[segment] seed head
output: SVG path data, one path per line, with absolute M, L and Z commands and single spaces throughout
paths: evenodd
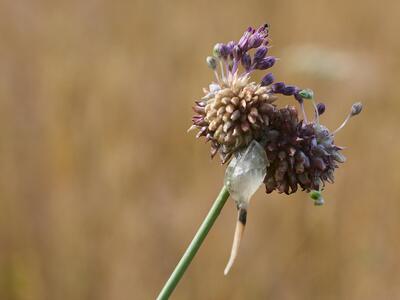
M 336 146 L 328 129 L 322 125 L 312 122 L 307 124 L 299 120 L 296 108 L 292 106 L 288 106 L 280 109 L 275 109 L 273 116 L 270 120 L 270 124 L 266 132 L 265 147 L 270 166 L 267 167 L 267 174 L 265 180 L 267 194 L 275 190 L 281 193 L 291 194 L 297 191 L 299 186 L 305 191 L 319 190 L 324 187 L 325 182 L 333 183 L 334 179 L 333 174 L 339 163 L 344 162 L 344 157 L 340 152 L 341 148 Z
M 213 157 L 220 150 L 222 162 L 227 161 L 235 151 L 247 145 L 254 139 L 258 140 L 262 137 L 265 126 L 267 126 L 269 121 L 269 114 L 273 109 L 272 103 L 276 100 L 276 96 L 272 93 L 270 88 L 257 84 L 248 82 L 248 76 L 240 79 L 236 78 L 233 85 L 223 85 L 216 91 L 207 90 L 206 96 L 201 100 L 197 102 L 194 108 L 195 112 L 199 114 L 192 119 L 193 123 L 199 130 L 198 136 L 205 136 L 211 143 L 211 152 Z

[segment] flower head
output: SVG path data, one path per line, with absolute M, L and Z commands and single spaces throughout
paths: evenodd
M 215 44 L 212 56 L 207 58 L 207 64 L 214 71 L 215 80 L 204 90 L 205 94 L 193 107 L 196 114 L 192 119 L 193 124 L 190 129 L 198 129 L 197 138 L 204 136 L 211 145 L 211 154 L 212 158 L 219 152 L 222 163 L 229 161 L 232 156 L 255 140 L 264 146 L 269 163 L 264 181 L 267 193 L 274 191 L 289 194 L 296 192 L 300 188 L 309 192 L 322 190 L 326 182 L 334 182 L 334 170 L 346 160 L 341 153 L 342 147 L 335 145 L 333 136 L 354 116 L 360 113 L 362 109 L 361 103 L 354 103 L 349 114 L 341 126 L 332 133 L 320 123 L 319 116 L 323 114 L 326 108 L 323 103 L 315 104 L 313 91 L 309 89 L 301 89 L 293 85 L 287 85 L 282 81 L 275 82 L 274 74 L 267 72 L 258 84 L 250 79 L 253 72 L 269 70 L 278 60 L 273 56 L 268 55 L 269 35 L 269 28 L 266 24 L 256 29 L 249 27 L 238 41 Z M 277 107 L 276 102 L 279 94 L 294 97 L 300 107 L 300 116 L 296 106 Z M 314 118 L 308 121 L 304 106 L 308 102 L 314 106 Z M 323 204 L 320 196 L 318 204 Z

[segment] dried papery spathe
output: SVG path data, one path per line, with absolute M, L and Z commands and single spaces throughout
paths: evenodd
M 237 152 L 230 162 L 226 170 L 224 183 L 236 204 L 238 211 L 238 215 L 232 248 L 230 258 L 224 272 L 225 276 L 228 273 L 234 262 L 237 255 L 247 218 L 247 209 L 251 198 L 263 182 L 265 177 L 268 164 L 268 160 L 264 148 L 257 141 L 253 140 L 248 147 L 241 151 Z

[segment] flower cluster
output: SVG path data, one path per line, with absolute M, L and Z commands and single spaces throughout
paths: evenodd
M 269 28 L 267 24 L 256 29 L 248 28 L 238 42 L 219 43 L 215 45 L 212 56 L 207 57 L 207 64 L 214 71 L 215 81 L 204 90 L 205 96 L 195 102 L 194 110 L 196 114 L 192 119 L 193 124 L 189 130 L 198 129 L 197 138 L 203 136 L 211 143 L 211 157 L 219 153 L 222 163 L 226 163 L 236 152 L 255 140 L 264 146 L 269 164 L 264 182 L 268 194 L 274 190 L 288 194 L 296 192 L 299 186 L 306 191 L 320 191 L 326 182 L 334 182 L 334 171 L 345 159 L 341 153 L 342 147 L 334 145 L 334 136 L 347 122 L 351 117 L 361 112 L 361 103 L 354 104 L 348 116 L 341 126 L 332 133 L 319 122 L 319 116 L 325 112 L 324 103 L 315 103 L 312 91 L 280 82 L 275 82 L 274 76 L 268 72 L 259 83 L 249 81 L 251 73 L 257 70 L 267 70 L 276 64 L 276 58 L 268 55 L 269 47 Z M 290 105 L 280 109 L 276 104 L 278 94 L 295 97 L 300 107 L 302 118 L 300 120 L 297 108 Z M 308 120 L 304 107 L 306 100 L 314 106 L 314 119 Z M 319 197 L 317 203 L 321 203 L 323 198 Z

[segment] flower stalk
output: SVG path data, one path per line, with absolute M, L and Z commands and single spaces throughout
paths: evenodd
M 197 232 L 192 241 L 188 247 L 166 283 L 157 298 L 157 300 L 162 300 L 169 299 L 170 296 L 179 282 L 188 267 L 196 254 L 202 243 L 206 237 L 226 202 L 230 194 L 224 185 L 219 194 L 207 215 Z

